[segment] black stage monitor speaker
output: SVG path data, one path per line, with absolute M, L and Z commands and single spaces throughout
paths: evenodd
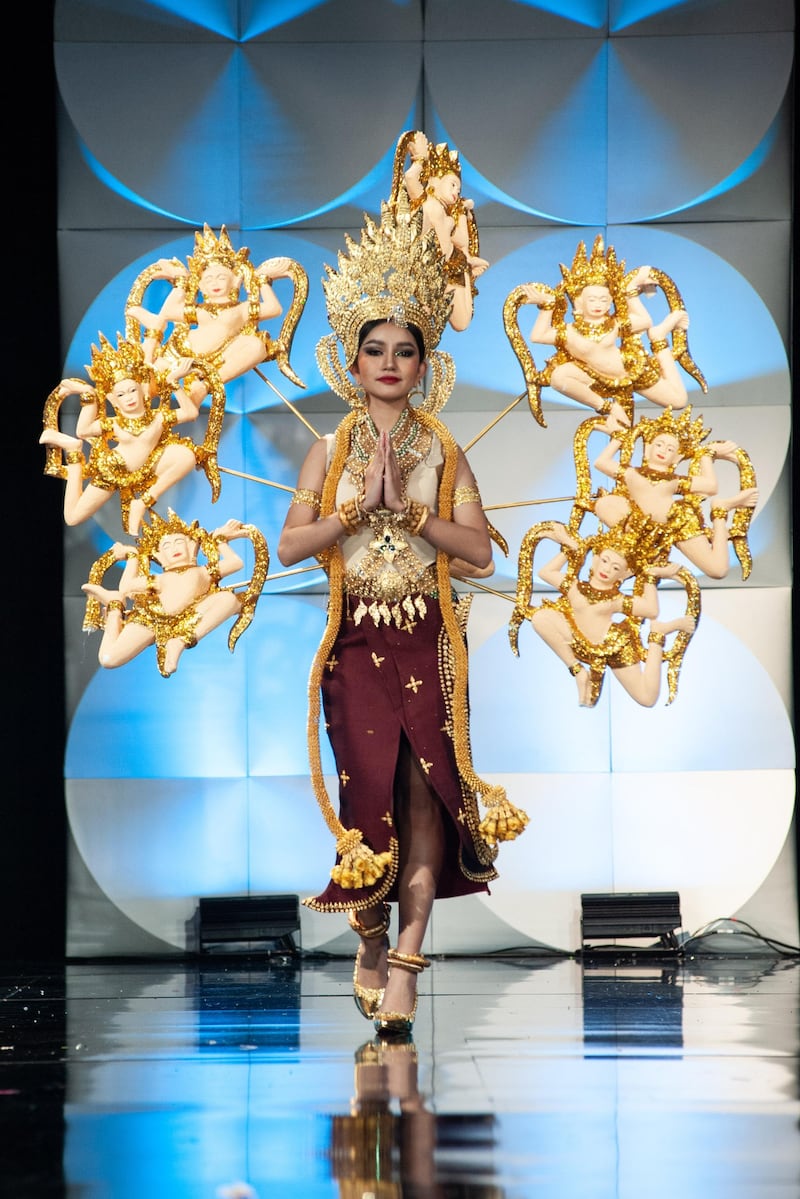
M 681 927 L 680 899 L 677 891 L 637 893 L 589 893 L 581 895 L 582 910 L 581 931 L 584 949 L 590 949 L 592 941 L 615 939 L 658 939 L 662 948 L 678 949 L 675 930 Z
M 263 896 L 221 897 L 200 898 L 197 915 L 198 946 L 201 953 L 207 952 L 214 946 L 231 948 L 255 943 L 270 946 L 281 952 L 295 952 L 294 934 L 300 930 L 299 897 L 294 894 L 276 894 Z

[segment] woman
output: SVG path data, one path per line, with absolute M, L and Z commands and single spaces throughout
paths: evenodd
M 491 864 L 496 853 L 479 836 L 473 845 L 469 826 L 478 833 L 475 809 L 459 822 L 466 803 L 447 726 L 447 697 L 439 686 L 438 643 L 443 628 L 435 563 L 437 550 L 485 569 L 492 559 L 488 528 L 472 473 L 463 452 L 456 446 L 452 515 L 437 515 L 445 453 L 440 435 L 408 403 L 427 370 L 420 331 L 388 321 L 371 321 L 362 326 L 352 377 L 365 394 L 364 409 L 350 429 L 345 468 L 337 484 L 335 511 L 320 517 L 319 504 L 331 462 L 332 438 L 315 442 L 303 465 L 277 551 L 285 567 L 341 544 L 346 594 L 343 617 L 322 682 L 326 721 L 341 778 L 340 818 L 345 827 L 359 827 L 374 849 L 397 859 L 376 886 L 347 891 L 334 881 L 309 905 L 321 910 L 351 910 L 350 924 L 362 938 L 354 976 L 355 997 L 365 1015 L 375 1017 L 379 1031 L 408 1031 L 416 1011 L 416 975 L 427 963 L 420 951 L 435 897 L 484 891 L 496 873 Z M 389 900 L 400 904 L 397 949 L 388 951 Z M 386 604 L 390 619 L 368 613 L 372 604 Z M 400 605 L 401 625 L 391 616 L 394 605 Z M 398 844 L 393 851 L 388 816 Z
M 330 591 L 327 626 L 310 674 L 308 731 L 312 781 L 323 816 L 336 839 L 337 858 L 327 889 L 305 903 L 317 911 L 346 911 L 361 940 L 354 970 L 354 995 L 359 1009 L 383 1035 L 408 1035 L 416 1015 L 416 976 L 430 964 L 420 953 L 434 899 L 485 891 L 493 877 L 498 843 L 521 833 L 528 818 L 507 802 L 502 788 L 486 786 L 473 772 L 469 743 L 465 628 L 471 597 L 455 598 L 449 572 L 488 571 L 492 558 L 489 529 L 467 459 L 436 415 L 452 389 L 454 372 L 450 358 L 436 349 L 453 304 L 434 234 L 422 235 L 422 216 L 403 194 L 382 207 L 381 226 L 367 218 L 360 245 L 351 239 L 323 284 L 332 333 L 319 342 L 316 359 L 327 382 L 352 408 L 334 435 L 318 440 L 307 454 L 277 549 L 285 567 L 315 555 L 328 573 Z M 320 694 L 339 779 L 338 817 L 325 792 L 319 748 Z M 391 900 L 398 902 L 399 928 L 396 948 L 388 942 Z M 430 362 L 433 371 L 426 394 L 420 389 Z M 489 811 L 480 819 L 478 795 Z

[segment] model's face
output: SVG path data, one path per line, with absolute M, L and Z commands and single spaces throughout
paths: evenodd
M 426 370 L 426 363 L 421 361 L 417 343 L 409 330 L 390 322 L 386 322 L 373 328 L 360 347 L 352 373 L 356 383 L 364 389 L 368 398 L 374 398 L 386 402 L 405 401 L 408 395 L 421 380 Z
M 678 440 L 672 435 L 664 433 L 654 437 L 650 443 L 647 461 L 651 466 L 669 468 L 679 460 L 680 452 Z
M 194 562 L 195 544 L 185 534 L 178 533 L 174 534 L 168 534 L 161 538 L 156 558 L 165 570 L 173 569 L 179 566 L 190 565 Z
M 441 177 L 434 177 L 431 181 L 431 187 L 435 196 L 444 204 L 449 207 L 454 204 L 460 195 L 461 187 L 461 182 L 458 176 L 453 173 L 449 173 Z
M 205 298 L 213 301 L 227 298 L 236 286 L 236 277 L 233 271 L 221 263 L 211 262 L 200 275 L 200 290 Z
M 612 298 L 610 290 L 604 286 L 594 285 L 589 285 L 581 292 L 576 301 L 575 308 L 578 313 L 590 320 L 595 320 L 606 316 L 612 307 Z
M 589 580 L 599 589 L 608 589 L 620 582 L 629 574 L 628 565 L 625 558 L 617 552 L 609 549 L 605 549 L 593 557 Z
M 145 409 L 144 395 L 142 385 L 133 379 L 124 379 L 116 381 L 108 394 L 108 398 L 115 409 L 122 415 L 141 415 Z

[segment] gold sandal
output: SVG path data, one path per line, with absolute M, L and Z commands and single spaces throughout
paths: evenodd
M 379 1035 L 387 1037 L 405 1037 L 411 1034 L 417 1009 L 418 997 L 415 993 L 414 1003 L 410 1013 L 378 1012 L 375 1017 L 374 1026 Z M 390 971 L 394 966 L 418 975 L 432 963 L 421 954 L 405 954 L 390 947 L 387 955 Z
M 362 946 L 360 945 L 356 955 L 353 974 L 353 983 L 354 1001 L 360 1013 L 367 1019 L 373 1019 L 383 999 L 384 988 L 370 988 L 362 986 L 358 980 Z M 374 926 L 367 926 L 361 923 L 355 910 L 348 912 L 348 921 L 352 929 L 364 940 L 385 936 L 390 926 L 391 910 L 388 904 L 384 904 L 381 918 Z

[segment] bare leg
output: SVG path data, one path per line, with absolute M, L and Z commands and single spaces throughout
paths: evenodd
M 757 488 L 748 488 L 727 499 L 714 500 L 712 506 L 712 534 L 710 544 L 705 534 L 675 544 L 691 563 L 711 578 L 720 579 L 727 575 L 729 567 L 729 531 L 727 521 L 727 513 L 738 508 L 754 508 L 758 501 L 759 493 Z M 721 514 L 714 515 L 715 510 L 720 510 Z
M 666 342 L 667 336 L 677 328 L 684 330 L 689 326 L 689 315 L 683 310 L 673 310 L 660 323 L 651 327 L 649 333 L 652 351 L 659 365 L 662 378 L 650 388 L 643 389 L 641 393 L 644 397 L 662 406 L 680 409 L 684 407 L 688 398 L 688 393 L 674 358 L 671 347 Z
M 646 707 L 654 707 L 660 693 L 664 646 L 656 641 L 649 641 L 647 655 L 643 666 L 630 666 L 614 669 L 613 672 L 628 694 L 638 703 Z M 650 633 L 665 634 L 680 631 L 691 633 L 695 626 L 695 620 L 689 616 L 683 616 L 668 622 L 650 621 Z
M 106 608 L 103 634 L 98 654 L 98 661 L 105 668 L 114 669 L 127 663 L 149 646 L 153 644 L 154 638 L 153 632 L 143 625 L 125 624 L 123 612 L 118 605 L 122 602 L 120 591 L 110 590 L 95 584 L 87 583 L 82 585 L 82 589 L 85 593 L 95 596 Z
M 430 789 L 420 767 L 403 737 L 401 744 L 396 777 L 396 817 L 400 856 L 398 874 L 398 897 L 399 927 L 396 949 L 403 954 L 419 954 L 428 927 L 444 853 L 444 831 L 441 805 Z M 392 1012 L 410 1012 L 413 1007 L 417 980 L 416 974 L 403 969 L 393 969 L 389 975 L 381 1009 Z
M 580 706 L 591 706 L 591 680 L 589 672 L 580 664 L 573 648 L 571 631 L 567 622 L 561 613 L 549 608 L 540 608 L 535 611 L 531 618 L 532 627 L 568 668 L 570 672 L 575 678 Z
M 196 465 L 196 458 L 194 453 L 188 446 L 173 445 L 164 450 L 156 469 L 156 477 L 145 494 L 132 500 L 130 504 L 127 532 L 132 536 L 138 535 L 143 517 L 148 508 L 154 506 L 160 497 L 171 487 L 192 471 Z

